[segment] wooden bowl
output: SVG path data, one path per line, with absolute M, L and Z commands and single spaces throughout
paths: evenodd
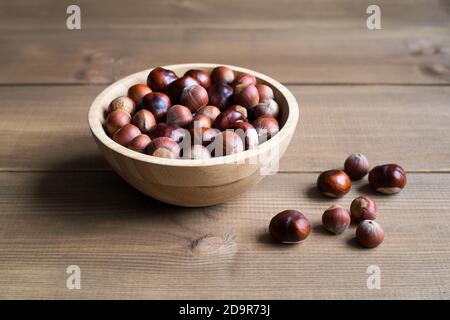
M 276 100 L 280 107 L 280 115 L 279 119 L 281 130 L 273 138 L 253 149 L 232 155 L 202 160 L 173 159 L 159 158 L 133 151 L 114 142 L 104 130 L 105 118 L 110 101 L 119 96 L 126 95 L 129 87 L 137 83 L 146 83 L 146 79 L 151 69 L 133 74 L 115 82 L 102 91 L 93 102 L 90 108 L 88 118 L 90 129 L 97 144 L 103 155 L 115 171 L 133 187 L 149 196 L 166 203 L 182 206 L 194 207 L 207 206 L 222 203 L 241 194 L 261 180 L 265 175 L 275 173 L 279 160 L 287 148 L 296 127 L 299 115 L 298 105 L 294 97 L 288 89 L 278 82 L 268 76 L 243 68 L 232 66 L 228 66 L 237 73 L 248 73 L 254 75 L 259 83 L 265 83 L 273 89 Z M 172 70 L 180 76 L 190 69 L 212 70 L 217 64 L 194 63 L 163 66 Z

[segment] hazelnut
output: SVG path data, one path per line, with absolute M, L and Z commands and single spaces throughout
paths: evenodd
M 244 145 L 242 139 L 235 132 L 229 131 L 223 131 L 214 137 L 213 140 L 209 146 L 209 150 L 213 151 L 214 156 L 217 157 L 235 154 L 244 151 Z
M 191 111 L 186 107 L 182 105 L 173 105 L 168 111 L 166 116 L 166 120 L 167 124 L 174 124 L 183 128 L 188 126 L 192 122 L 193 118 Z
M 194 144 L 188 149 L 184 155 L 185 158 L 189 159 L 198 160 L 202 160 L 206 159 L 211 158 L 209 151 L 205 146 L 197 144 Z
M 212 122 L 210 118 L 208 116 L 200 114 L 197 114 L 193 119 L 193 121 L 190 126 L 193 128 L 211 128 L 212 124 Z
M 368 196 L 359 196 L 352 201 L 350 208 L 351 215 L 354 220 L 358 222 L 364 220 L 375 220 L 378 215 L 378 211 L 376 203 Z
M 152 140 L 148 145 L 146 150 L 147 154 L 157 157 L 168 158 L 178 158 L 180 154 L 180 148 L 176 141 L 170 138 L 166 137 L 160 137 Z
M 267 100 L 265 100 L 259 103 L 254 107 L 251 110 L 254 117 L 257 118 L 261 116 L 268 116 L 272 117 L 277 118 L 279 114 L 279 106 L 275 100 L 271 99 Z
M 353 154 L 348 157 L 345 162 L 344 166 L 344 170 L 347 174 L 352 180 L 358 180 L 364 177 L 369 171 L 369 163 L 367 159 L 363 154 L 359 153 L 355 154 Z
M 236 105 L 232 105 L 226 109 L 229 110 L 233 110 L 239 112 L 246 118 L 248 118 L 248 113 L 246 108 L 240 105 L 238 105 L 234 104 Z
M 380 225 L 376 222 L 372 220 L 364 220 L 357 225 L 356 232 L 356 238 L 361 245 L 367 248 L 374 248 L 378 246 L 383 242 L 384 238 L 384 231 Z
M 322 172 L 319 176 L 317 180 L 317 186 L 320 192 L 325 195 L 329 197 L 340 197 L 344 195 L 350 191 L 351 187 L 351 181 L 347 174 L 343 171 L 339 170 L 327 170 L 329 171 Z
M 176 125 L 172 125 L 164 123 L 159 123 L 150 131 L 149 135 L 151 139 L 154 139 L 160 137 L 167 137 L 172 139 L 178 143 L 182 141 L 189 133 L 187 130 Z
M 147 84 L 153 91 L 164 92 L 167 90 L 168 85 L 174 81 L 178 78 L 176 74 L 173 71 L 165 69 L 161 67 L 155 67 L 149 74 L 147 78 Z
M 268 85 L 262 84 L 256 84 L 256 87 L 258 91 L 260 99 L 259 103 L 260 102 L 267 100 L 274 99 L 274 95 L 273 91 Z
M 207 106 L 209 98 L 206 89 L 199 85 L 194 85 L 185 88 L 182 92 L 180 99 L 180 103 L 185 106 L 189 108 L 191 112 L 195 112 L 202 107 Z
M 158 92 L 152 92 L 144 96 L 143 101 L 144 108 L 150 111 L 158 122 L 164 121 L 168 110 L 171 106 L 171 102 L 169 97 L 166 94 Z
M 140 130 L 134 125 L 132 124 L 127 124 L 114 133 L 113 138 L 114 141 L 119 144 L 123 146 L 125 146 L 129 144 L 134 138 L 141 134 Z
M 253 123 L 253 125 L 256 130 L 258 134 L 260 144 L 270 139 L 274 136 L 279 132 L 279 126 L 278 122 L 275 118 L 268 116 L 259 116 Z
M 221 83 L 215 83 L 210 86 L 207 90 L 209 97 L 209 104 L 216 106 L 221 110 L 225 109 L 228 105 L 229 106 L 232 102 L 233 89 L 229 86 L 225 84 Z
M 169 96 L 172 103 L 177 103 L 180 101 L 181 93 L 182 95 L 184 89 L 191 86 L 198 85 L 198 82 L 193 78 L 188 76 L 184 76 L 180 78 L 179 78 L 171 83 L 168 87 L 167 91 Z
M 137 152 L 144 153 L 148 145 L 151 141 L 151 138 L 145 134 L 142 134 L 137 136 L 129 143 L 127 145 L 128 148 Z
M 131 115 L 135 113 L 136 109 L 136 105 L 134 101 L 130 98 L 126 96 L 120 96 L 122 97 L 115 98 L 110 104 L 108 110 L 110 113 L 116 110 L 123 110 L 127 112 Z
M 143 98 L 144 96 L 153 91 L 145 84 L 135 84 L 128 89 L 128 97 L 132 99 L 135 103 L 137 108 L 140 108 L 143 104 Z
M 370 171 L 368 179 L 371 187 L 375 190 L 381 193 L 388 194 L 394 194 L 400 192 L 405 186 L 407 181 L 405 172 L 402 167 L 396 164 L 386 164 L 384 165 L 376 166 Z
M 137 126 L 142 133 L 148 133 L 156 124 L 156 120 L 152 113 L 147 110 L 143 109 L 139 111 L 133 116 L 132 123 L 136 126 Z
M 191 128 L 190 132 L 192 141 L 192 144 L 201 144 L 205 146 L 209 145 L 213 140 L 215 136 L 216 136 L 221 133 L 221 131 L 217 129 L 213 128 L 206 128 L 202 127 L 204 128 Z
M 234 130 L 234 132 L 240 136 L 244 143 L 245 147 L 246 150 L 251 149 L 256 147 L 259 143 L 258 135 L 256 130 L 250 123 L 242 121 L 238 121 L 233 123 L 230 128 Z
M 191 69 L 185 73 L 185 76 L 189 76 L 195 79 L 202 87 L 207 88 L 211 85 L 211 81 L 210 77 L 208 73 L 202 70 Z
M 259 101 L 259 94 L 257 89 L 255 85 L 251 84 L 243 88 L 239 87 L 240 88 L 236 87 L 236 88 L 233 95 L 234 100 L 239 104 L 249 109 L 257 105 Z
M 197 110 L 196 115 L 204 115 L 208 116 L 211 120 L 213 123 L 217 117 L 221 112 L 220 109 L 215 106 L 211 105 L 207 105 Z
M 243 114 L 237 111 L 227 109 L 219 115 L 216 119 L 214 123 L 214 127 L 222 131 L 231 128 L 232 124 L 238 121 L 246 121 L 246 119 Z
M 120 109 L 113 111 L 107 116 L 106 121 L 106 127 L 108 132 L 111 136 L 118 130 L 127 124 L 131 123 L 131 117 L 129 113 L 121 109 Z
M 322 223 L 325 229 L 332 233 L 336 234 L 340 234 L 344 232 L 348 227 L 350 225 L 351 219 L 349 212 L 344 208 L 338 205 L 333 205 L 324 212 L 322 216 Z
M 283 243 L 296 243 L 303 240 L 307 238 L 309 234 L 311 229 L 311 225 L 307 218 L 303 214 L 298 211 L 294 210 L 286 210 L 279 213 L 273 217 L 270 223 L 269 227 L 269 231 L 273 239 L 278 242 Z
M 238 75 L 235 79 L 231 86 L 233 87 L 234 91 L 239 91 L 239 92 L 246 87 L 250 85 L 256 85 L 256 78 L 252 75 L 247 74 L 245 73 L 241 73 L 243 74 Z
M 233 70 L 227 67 L 223 66 L 218 66 L 213 69 L 210 76 L 212 83 L 213 83 L 220 84 L 218 83 L 230 84 L 234 81 L 235 77 Z

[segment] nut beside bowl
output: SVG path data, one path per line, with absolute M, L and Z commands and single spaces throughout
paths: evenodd
M 237 75 L 247 73 L 256 77 L 258 83 L 269 85 L 273 90 L 279 109 L 280 131 L 271 139 L 252 149 L 235 154 L 216 158 L 192 160 L 159 158 L 136 152 L 118 144 L 111 139 L 105 131 L 105 118 L 110 102 L 114 99 L 127 93 L 128 88 L 137 83 L 145 83 L 150 70 L 146 70 L 133 74 L 115 82 L 109 86 L 98 95 L 90 107 L 88 118 L 90 128 L 94 138 L 101 152 L 111 166 L 125 181 L 138 190 L 151 197 L 166 203 L 182 206 L 197 207 L 212 205 L 222 203 L 244 192 L 263 178 L 268 165 L 275 163 L 279 160 L 286 150 L 295 130 L 299 115 L 298 104 L 290 91 L 278 82 L 268 76 L 243 68 L 228 65 Z M 190 69 L 196 69 L 210 72 L 218 64 L 207 64 L 195 63 L 172 65 L 162 67 L 173 71 L 180 76 Z

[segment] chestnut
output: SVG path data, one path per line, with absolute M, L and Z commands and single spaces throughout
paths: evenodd
M 195 85 L 184 88 L 182 92 L 180 98 L 180 103 L 185 106 L 189 108 L 191 112 L 195 112 L 202 107 L 207 106 L 209 99 L 208 94 L 205 88 L 200 85 Z
M 142 134 L 137 136 L 132 140 L 127 145 L 128 148 L 137 152 L 144 153 L 148 145 L 151 141 L 151 139 L 148 135 L 144 134 Z
M 207 105 L 197 110 L 196 115 L 204 115 L 208 116 L 211 120 L 213 123 L 217 117 L 221 112 L 220 109 L 215 106 L 211 105 Z
M 255 106 L 259 103 L 259 94 L 257 89 L 255 85 L 251 84 L 242 88 L 240 87 L 236 87 L 234 91 L 233 97 L 236 103 L 237 103 L 249 109 Z
M 165 118 L 168 110 L 171 106 L 171 102 L 169 97 L 165 94 L 160 92 L 151 92 L 144 96 L 143 101 L 144 108 L 150 111 L 158 122 L 163 121 Z
M 206 128 L 202 127 L 204 128 L 191 128 L 190 130 L 191 140 L 192 144 L 203 144 L 201 145 L 206 146 L 208 145 L 213 141 L 214 137 L 221 133 L 221 131 L 217 129 L 213 128 Z
M 129 113 L 128 112 L 121 109 L 120 109 L 113 111 L 107 116 L 106 121 L 106 128 L 108 132 L 111 136 L 118 130 L 127 124 L 131 123 L 131 117 Z
M 268 116 L 259 116 L 253 123 L 253 125 L 256 130 L 258 134 L 260 144 L 270 139 L 274 136 L 279 132 L 279 126 L 278 122 L 275 118 Z
M 352 201 L 350 208 L 351 215 L 354 220 L 358 222 L 364 220 L 375 220 L 378 215 L 378 209 L 376 203 L 368 196 L 359 196 Z
M 137 108 L 138 108 L 142 107 L 143 103 L 143 98 L 144 96 L 153 91 L 145 84 L 135 84 L 128 89 L 128 97 L 132 99 L 135 103 Z
M 246 119 L 243 114 L 237 111 L 233 110 L 226 110 L 220 114 L 219 115 L 216 119 L 214 123 L 214 127 L 222 131 L 231 128 L 232 124 L 237 121 L 246 121 Z
M 114 133 L 113 138 L 114 141 L 119 144 L 125 146 L 129 144 L 134 138 L 141 134 L 140 130 L 135 125 L 131 124 L 127 124 Z
M 246 150 L 251 149 L 257 146 L 259 143 L 258 135 L 256 130 L 250 123 L 242 121 L 238 121 L 233 123 L 230 128 L 234 130 L 234 132 L 240 136 L 244 143 L 245 148 Z
M 343 171 L 339 170 L 327 170 L 329 171 L 322 172 L 319 176 L 317 180 L 317 186 L 320 192 L 325 195 L 329 197 L 340 197 L 344 195 L 350 191 L 351 187 L 351 181 L 347 174 Z
M 176 74 L 172 71 L 161 67 L 155 67 L 149 74 L 147 78 L 147 84 L 153 91 L 164 92 L 167 90 L 168 85 L 174 81 L 178 78 Z
M 344 170 L 347 174 L 352 180 L 358 180 L 364 177 L 369 171 L 369 163 L 367 159 L 364 155 L 360 153 L 356 153 L 349 156 L 346 160 L 344 164 Z
M 256 84 L 256 87 L 258 91 L 260 99 L 259 103 L 260 102 L 267 100 L 274 99 L 274 93 L 272 89 L 272 88 L 267 85 L 263 84 Z
M 151 141 L 147 147 L 146 152 L 148 154 L 156 157 L 169 158 L 178 158 L 180 154 L 180 148 L 176 141 L 170 138 L 166 137 L 159 137 Z
M 226 84 L 230 84 L 234 81 L 235 77 L 234 71 L 229 68 L 225 66 L 218 66 L 213 69 L 210 76 L 212 83 L 217 84 L 223 83 Z
M 251 110 L 254 117 L 255 118 L 257 118 L 261 116 L 268 116 L 272 117 L 277 118 L 279 114 L 279 107 L 278 103 L 274 100 L 272 99 L 268 99 L 270 100 L 265 100 L 259 103 L 254 107 Z
M 195 159 L 205 160 L 204 159 L 212 158 L 209 151 L 205 146 L 197 144 L 193 144 L 190 148 L 189 147 L 183 156 L 184 158 L 196 160 Z
M 156 120 L 152 113 L 147 110 L 143 109 L 139 111 L 133 116 L 132 123 L 136 126 L 137 126 L 142 133 L 148 133 L 156 124 Z
M 188 76 L 189 76 L 195 79 L 202 87 L 207 88 L 211 85 L 211 81 L 210 77 L 208 73 L 202 70 L 194 69 L 190 69 L 192 70 L 189 70 L 183 75 Z
M 407 182 L 405 170 L 400 166 L 396 164 L 384 164 L 386 165 L 375 166 L 369 173 L 368 179 L 371 187 L 378 192 L 386 194 L 394 194 L 399 192 L 403 189 Z
M 374 248 L 378 246 L 383 242 L 384 238 L 384 231 L 382 227 L 376 222 L 372 220 L 364 220 L 359 223 L 356 229 L 356 238 L 359 243 L 364 247 L 369 248 Z
M 295 210 L 286 210 L 279 213 L 272 218 L 269 225 L 269 231 L 273 239 L 278 242 L 283 243 L 296 243 L 306 239 L 309 234 L 311 229 L 311 225 L 307 218 L 300 212 Z
M 172 125 L 165 123 L 159 123 L 150 131 L 149 135 L 151 139 L 154 139 L 160 137 L 168 137 L 172 139 L 178 143 L 180 143 L 189 133 L 187 130 L 176 125 Z
M 211 128 L 212 124 L 212 122 L 210 118 L 208 116 L 200 114 L 197 114 L 193 119 L 193 121 L 190 126 L 190 127 L 195 128 Z
M 170 108 L 169 109 L 166 116 L 166 120 L 167 124 L 174 124 L 184 128 L 185 127 L 186 127 L 192 122 L 193 118 L 191 111 L 186 107 L 182 105 L 175 105 Z
M 167 91 L 169 96 L 172 103 L 179 103 L 180 101 L 181 93 L 182 95 L 184 89 L 191 86 L 198 85 L 198 82 L 193 78 L 188 76 L 184 76 L 180 78 L 179 78 L 171 83 L 168 87 Z
M 240 105 L 238 105 L 234 104 L 236 105 L 232 105 L 226 109 L 229 110 L 233 110 L 239 112 L 246 118 L 248 118 L 248 113 L 246 108 Z
M 338 205 L 333 205 L 324 212 L 322 216 L 322 223 L 325 229 L 332 233 L 336 234 L 340 234 L 344 232 L 348 227 L 350 225 L 351 219 L 349 212 L 344 208 Z
M 116 110 L 123 110 L 127 112 L 131 115 L 135 113 L 136 109 L 136 105 L 134 101 L 130 98 L 126 96 L 120 96 L 122 97 L 115 98 L 110 104 L 108 110 L 110 113 Z
M 229 86 L 227 84 L 219 83 L 215 83 L 217 84 L 212 84 L 207 90 L 209 97 L 209 104 L 216 106 L 221 110 L 225 109 L 228 105 L 229 106 L 232 102 L 233 89 Z
M 240 91 L 246 87 L 250 85 L 256 85 L 256 80 L 255 76 L 249 74 L 243 73 L 236 77 L 234 81 L 231 85 L 235 92 L 236 91 Z
M 232 131 L 223 131 L 214 137 L 212 142 L 208 147 L 211 152 L 217 157 L 235 154 L 244 151 L 244 145 L 242 140 L 239 135 Z

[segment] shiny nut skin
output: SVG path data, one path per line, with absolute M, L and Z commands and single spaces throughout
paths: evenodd
M 271 99 L 269 100 L 265 100 L 259 103 L 254 107 L 251 110 L 252 113 L 254 118 L 257 118 L 261 116 L 268 116 L 272 117 L 277 118 L 279 114 L 279 106 L 278 104 L 275 100 Z
M 233 95 L 234 101 L 238 104 L 239 104 L 248 109 L 249 109 L 255 106 L 259 103 L 259 94 L 257 89 L 255 85 L 251 84 L 243 88 L 236 88 Z
M 256 130 L 258 134 L 260 144 L 270 139 L 274 136 L 279 132 L 279 126 L 278 122 L 275 118 L 268 116 L 259 116 L 253 123 L 253 125 Z
M 360 245 L 367 248 L 374 248 L 378 246 L 383 242 L 384 238 L 384 231 L 382 227 L 376 222 L 372 220 L 364 220 L 359 223 L 356 229 L 356 238 Z
M 196 115 L 204 115 L 208 116 L 211 120 L 213 123 L 217 117 L 221 112 L 219 108 L 215 106 L 211 105 L 207 105 L 197 110 Z
M 159 92 L 152 92 L 144 96 L 143 101 L 144 108 L 150 111 L 154 116 L 158 123 L 159 122 L 164 121 L 166 116 L 167 112 L 172 105 L 170 99 L 166 94 Z
M 339 170 L 327 170 L 329 171 L 322 172 L 319 176 L 317 180 L 317 186 L 320 192 L 324 195 L 330 197 L 340 197 L 344 195 L 350 191 L 351 187 L 351 181 L 347 174 L 343 171 Z
M 126 147 L 137 152 L 144 153 L 148 145 L 151 141 L 151 139 L 148 135 L 144 134 L 141 134 L 134 138 Z
M 129 113 L 121 109 L 120 109 L 113 111 L 107 116 L 106 121 L 106 126 L 107 130 L 111 137 L 117 130 L 118 130 L 127 124 L 131 123 L 131 117 Z
M 190 131 L 191 139 L 191 143 L 194 144 L 201 144 L 205 146 L 209 145 L 217 135 L 221 133 L 221 131 L 217 129 L 213 128 L 191 128 Z
M 136 126 L 137 126 L 142 133 L 147 133 L 154 128 L 156 124 L 156 120 L 152 113 L 147 110 L 143 109 L 139 111 L 133 116 L 132 123 Z
M 258 91 L 260 99 L 259 103 L 260 102 L 267 100 L 274 99 L 274 95 L 273 91 L 268 85 L 262 84 L 256 84 L 256 87 Z
M 229 131 L 224 131 L 217 135 L 216 135 L 211 143 L 207 148 L 213 153 L 215 157 L 221 156 L 225 156 L 235 154 L 244 151 L 244 145 L 242 139 L 235 132 Z
M 179 103 L 180 101 L 181 93 L 182 95 L 184 89 L 191 86 L 196 85 L 198 85 L 198 82 L 193 78 L 188 76 L 184 76 L 180 78 L 179 78 L 171 83 L 168 87 L 167 91 L 169 96 L 172 103 Z
M 167 137 L 172 139 L 178 143 L 182 141 L 189 133 L 188 130 L 187 130 L 176 125 L 172 125 L 164 123 L 159 123 L 150 131 L 149 135 L 151 139 L 154 139 L 160 137 Z
M 185 158 L 195 160 L 202 160 L 211 158 L 211 156 L 209 150 L 204 146 L 200 144 L 194 144 L 187 150 L 183 156 Z
M 138 108 L 142 107 L 143 103 L 143 98 L 144 96 L 153 91 L 145 84 L 138 84 L 131 86 L 128 90 L 128 97 L 132 99 L 135 103 L 137 108 Z
M 206 72 L 202 70 L 192 69 L 186 72 L 185 75 L 194 78 L 202 87 L 207 88 L 211 85 L 211 82 L 210 75 Z
M 209 104 L 212 105 L 217 106 L 220 110 L 224 110 L 227 107 L 232 104 L 233 98 L 233 89 L 228 85 L 221 83 L 213 83 L 207 90 L 209 97 Z
M 369 163 L 367 159 L 364 155 L 360 153 L 356 153 L 349 156 L 346 160 L 344 164 L 344 170 L 347 174 L 352 180 L 358 180 L 364 177 L 369 171 L 370 167 L 369 168 Z
M 136 105 L 134 101 L 130 98 L 126 96 L 123 96 L 116 98 L 111 102 L 109 106 L 108 111 L 110 113 L 116 110 L 123 110 L 127 112 L 131 115 L 135 114 L 136 109 Z
M 338 205 L 333 205 L 324 212 L 322 216 L 322 224 L 325 229 L 332 233 L 337 234 L 343 233 L 347 229 L 351 222 L 350 214 L 348 210 Z
M 231 128 L 232 124 L 238 121 L 246 121 L 246 119 L 243 114 L 237 111 L 233 110 L 226 110 L 220 114 L 216 119 L 213 126 L 221 131 Z
M 180 153 L 180 148 L 176 141 L 170 138 L 166 137 L 160 137 L 152 140 L 149 144 L 146 149 L 146 153 L 155 157 L 170 158 L 174 159 L 179 157 Z
M 235 80 L 235 76 L 234 71 L 227 67 L 223 66 L 218 66 L 213 69 L 210 76 L 212 83 L 219 84 L 219 83 L 230 84 Z
M 258 135 L 256 130 L 249 122 L 239 121 L 233 123 L 230 128 L 234 130 L 234 132 L 240 136 L 244 143 L 245 149 L 248 150 L 256 147 L 259 143 Z
M 294 210 L 286 210 L 281 212 L 274 216 L 270 222 L 269 227 L 269 231 L 273 239 L 278 242 L 283 243 L 296 243 L 306 239 L 311 231 L 311 225 L 307 218 L 303 214 L 298 211 Z
M 368 176 L 369 183 L 372 189 L 378 192 L 386 194 L 394 194 L 400 192 L 405 186 L 407 181 L 405 172 L 403 168 L 396 164 L 384 164 L 386 165 L 375 166 L 369 173 L 369 178 Z
M 191 123 L 193 119 L 193 117 L 191 111 L 186 107 L 182 105 L 173 105 L 168 111 L 166 116 L 166 120 L 167 124 L 173 124 L 184 128 L 188 127 Z
M 195 85 L 184 88 L 180 97 L 180 103 L 185 106 L 189 108 L 193 113 L 199 109 L 207 105 L 209 100 L 208 94 L 205 88 L 200 85 Z
M 376 203 L 368 196 L 359 196 L 352 201 L 350 208 L 351 215 L 353 220 L 357 222 L 364 220 L 375 220 L 378 215 L 378 209 Z
M 155 67 L 149 74 L 147 78 L 147 85 L 154 91 L 161 92 L 165 92 L 167 89 L 168 85 L 174 81 L 178 78 L 176 74 L 173 71 L 165 69 L 161 67 Z
M 243 73 L 239 75 L 235 78 L 235 79 L 231 86 L 233 87 L 234 91 L 240 91 L 246 87 L 250 85 L 256 85 L 256 78 L 252 75 L 244 73 Z
M 233 110 L 239 112 L 247 119 L 248 117 L 248 112 L 246 108 L 240 105 L 238 105 L 234 104 L 236 105 L 232 105 L 225 110 Z
M 120 129 L 114 133 L 113 138 L 114 141 L 119 144 L 123 146 L 125 146 L 129 144 L 133 139 L 141 134 L 140 130 L 134 125 L 132 124 L 127 124 Z
M 211 128 L 212 126 L 212 122 L 210 118 L 205 115 L 197 114 L 193 119 L 193 121 L 190 126 L 192 128 Z

